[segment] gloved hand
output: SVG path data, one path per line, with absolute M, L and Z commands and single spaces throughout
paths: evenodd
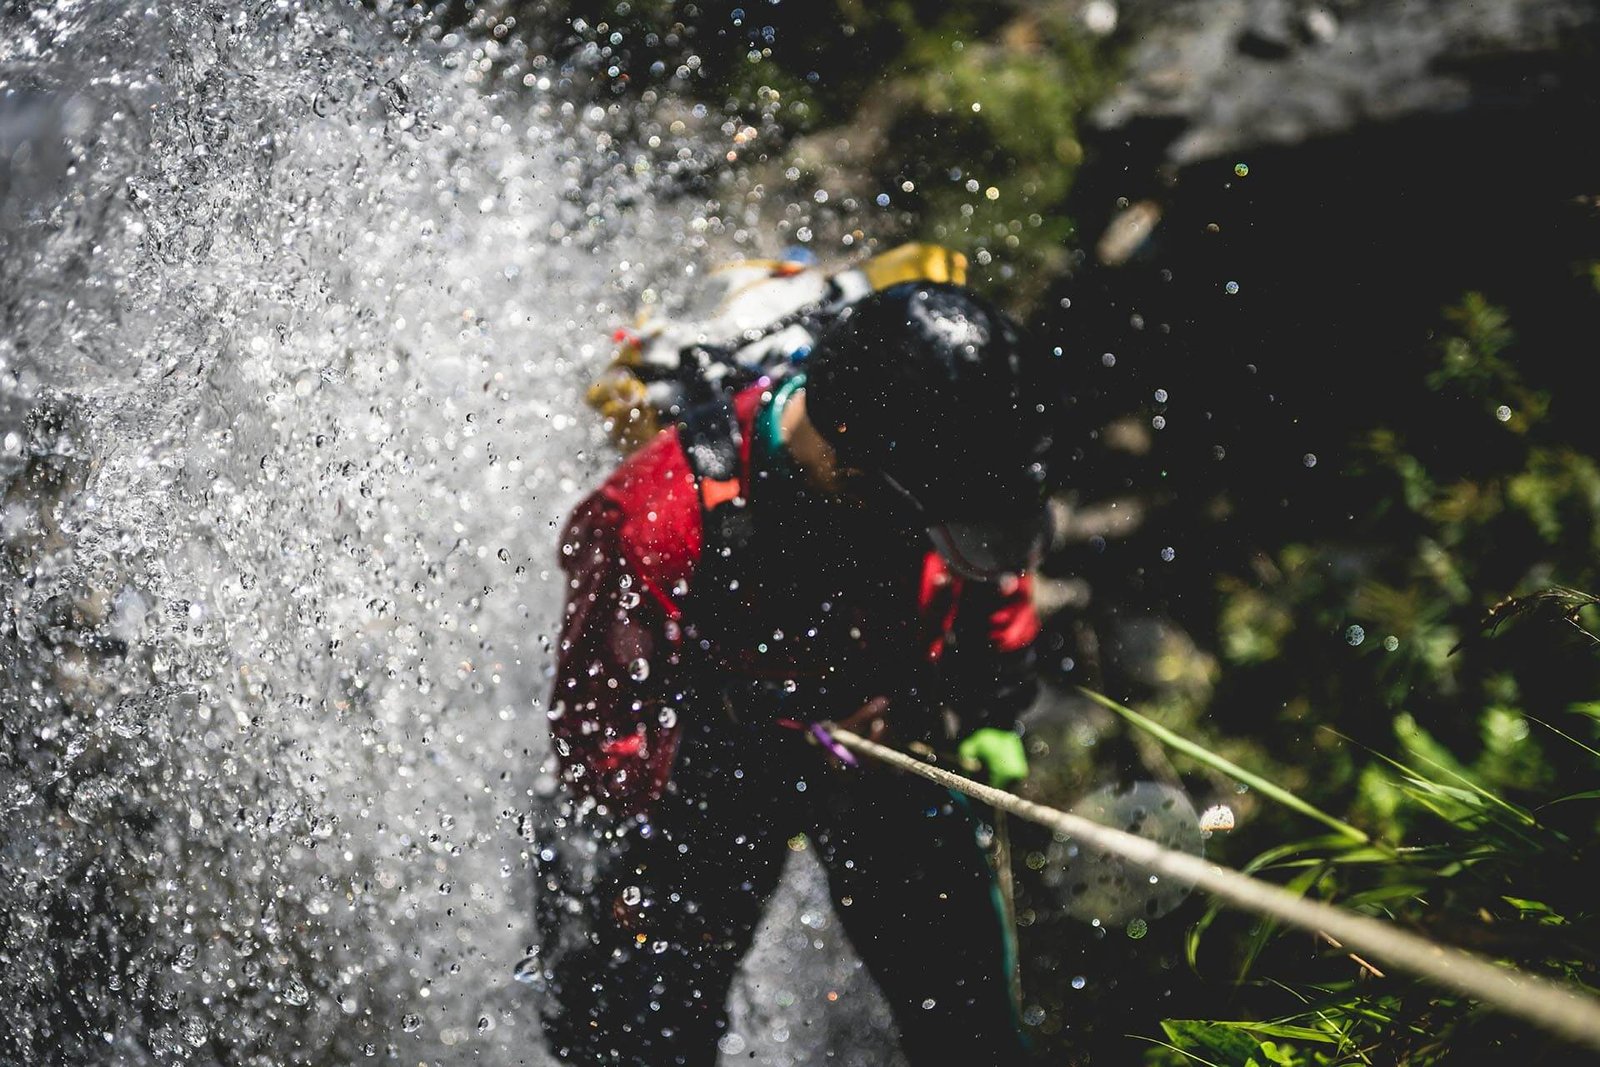
M 987 773 L 990 785 L 999 789 L 1005 789 L 1029 776 L 1029 768 L 1025 749 L 1021 737 L 1013 731 L 994 728 L 980 728 L 962 741 L 958 747 L 958 755 L 964 763 L 980 764 Z

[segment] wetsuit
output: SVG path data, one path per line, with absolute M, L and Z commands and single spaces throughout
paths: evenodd
M 962 582 L 950 575 L 920 530 L 902 528 L 874 511 L 814 492 L 788 458 L 777 431 L 780 409 L 802 378 L 773 394 L 758 386 L 736 397 L 718 462 L 716 431 L 669 430 L 634 456 L 574 512 L 561 547 L 570 591 L 552 705 L 554 741 L 569 785 L 628 817 L 586 901 L 585 937 L 550 956 L 548 1034 L 557 1053 L 574 1063 L 712 1064 L 727 1022 L 724 1001 L 796 834 L 807 834 L 826 868 L 837 915 L 895 1013 L 912 1064 L 1011 1064 L 1022 1054 L 1007 982 L 1009 942 L 996 906 L 992 872 L 965 804 L 924 781 L 873 767 L 846 769 L 831 762 L 803 729 L 811 721 L 843 719 L 874 697 L 888 696 L 895 740 L 946 740 L 946 707 L 961 715 L 960 732 L 1011 722 L 1032 697 L 1031 644 L 1038 630 L 1026 578 L 1006 586 Z

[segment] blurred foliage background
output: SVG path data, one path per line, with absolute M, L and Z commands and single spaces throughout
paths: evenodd
M 655 149 L 674 107 L 718 149 L 679 176 L 686 191 L 724 203 L 767 250 L 798 241 L 838 260 L 912 236 L 944 242 L 971 256 L 977 282 L 1023 315 L 1058 352 L 1073 414 L 1059 441 L 1058 539 L 1041 583 L 1049 698 L 1030 718 L 1035 797 L 1062 804 L 1102 783 L 1152 778 L 1183 784 L 1200 804 L 1229 804 L 1239 828 L 1211 838 L 1209 854 L 1295 888 L 1542 972 L 1600 986 L 1594 839 L 1600 818 L 1599 475 L 1589 379 L 1600 319 L 1599 169 L 1589 131 L 1600 108 L 1595 14 L 1583 4 L 1491 4 L 1494 27 L 1443 3 L 1015 3 L 557 1 L 442 5 L 406 32 L 479 34 L 497 77 L 614 105 L 643 101 Z M 1044 1062 L 1271 1064 L 1467 1062 L 1510 1052 L 1543 1063 L 1577 1055 L 1542 1035 L 1316 940 L 1191 902 L 1136 934 L 1070 920 L 1036 874 L 1047 842 L 1018 830 L 1027 1021 Z M 1364 830 L 1372 844 L 1336 838 L 1086 700 L 1074 686 L 1098 689 Z

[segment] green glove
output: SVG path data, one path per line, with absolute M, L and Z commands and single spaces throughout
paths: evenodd
M 1026 753 L 1021 737 L 1013 731 L 994 728 L 980 728 L 958 745 L 958 755 L 964 763 L 981 764 L 988 774 L 990 784 L 996 788 L 1005 789 L 1028 776 L 1029 768 Z

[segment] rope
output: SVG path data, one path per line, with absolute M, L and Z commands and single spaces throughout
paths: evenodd
M 831 736 L 843 746 L 982 801 L 998 809 L 1058 831 L 1103 852 L 1116 854 L 1159 876 L 1194 885 L 1233 907 L 1254 912 L 1336 939 L 1346 950 L 1364 953 L 1546 1029 L 1569 1040 L 1600 1050 L 1600 998 L 1567 984 L 1502 965 L 1457 948 L 1437 944 L 1394 925 L 1323 902 L 1305 899 L 1277 886 L 1194 856 L 1170 850 L 1147 839 L 995 789 L 835 727 Z

